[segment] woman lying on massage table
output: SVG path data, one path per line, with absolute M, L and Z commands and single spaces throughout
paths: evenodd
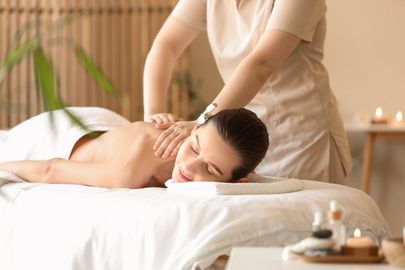
M 211 117 L 191 134 L 181 145 L 177 155 L 163 159 L 154 156 L 152 148 L 162 130 L 156 129 L 153 123 L 135 122 L 109 130 L 96 137 L 88 134 L 83 136 L 74 143 L 68 159 L 58 158 L 53 157 L 46 160 L 20 160 L 0 163 L 0 171 L 8 171 L 30 182 L 78 184 L 111 188 L 128 188 L 159 187 L 164 186 L 164 182 L 171 178 L 176 182 L 197 181 L 237 181 L 248 175 L 259 163 L 263 158 L 269 145 L 268 134 L 265 126 L 254 113 L 245 109 L 232 109 L 221 111 Z M 23 140 L 29 138 L 19 138 Z

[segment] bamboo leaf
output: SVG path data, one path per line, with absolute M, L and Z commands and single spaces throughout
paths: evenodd
M 81 14 L 71 13 L 73 14 L 70 14 L 57 20 L 57 21 L 52 24 L 50 31 L 60 30 L 61 29 L 67 25 L 71 24 L 73 22 L 78 18 L 82 16 Z
M 88 127 L 80 120 L 80 118 L 75 115 L 66 107 L 64 107 L 63 110 L 68 116 L 71 120 L 71 121 L 77 125 L 81 128 L 87 131 L 90 131 Z
M 42 24 L 41 20 L 38 20 L 38 22 L 30 21 L 29 21 L 24 24 L 18 29 L 17 29 L 16 33 L 13 38 L 11 42 L 11 48 L 15 48 L 18 45 L 22 38 L 25 32 L 29 31 L 27 30 L 35 29 L 40 25 Z
M 41 47 L 40 47 L 33 52 L 35 76 L 38 87 L 42 93 L 43 101 L 46 110 L 50 111 L 50 117 L 52 122 L 53 118 L 53 110 L 61 109 L 65 112 L 72 122 L 84 129 L 89 130 L 85 124 L 83 124 L 81 120 L 65 107 L 64 102 L 60 99 L 59 95 L 58 80 L 57 76 L 50 60 L 46 56 Z
M 0 68 L 0 84 L 13 67 L 28 54 L 40 46 L 42 39 L 43 34 L 40 33 L 24 42 L 16 44 L 21 38 L 26 31 L 34 27 L 38 27 L 36 23 L 28 22 L 22 27 L 18 30 L 14 39 L 12 43 L 11 51 L 7 54 L 4 61 Z M 51 25 L 50 32 L 59 30 L 72 22 L 81 15 L 71 14 L 60 19 Z
M 22 43 L 18 46 L 10 51 L 6 56 L 0 68 L 0 84 L 1 84 L 3 80 L 8 73 L 14 66 L 16 64 L 20 61 L 28 54 L 34 50 L 37 49 L 40 43 L 38 37 L 34 37 Z
M 42 20 L 34 21 L 29 21 L 22 25 L 17 31 L 12 40 L 11 45 L 12 48 L 15 47 L 22 38 L 27 31 L 33 31 L 36 33 L 35 36 L 42 39 L 46 31 L 51 34 L 60 30 L 64 27 L 70 24 L 75 21 L 77 17 L 83 16 L 80 14 L 73 13 L 66 16 L 62 17 L 51 23 L 47 30 L 44 26 L 46 24 Z M 38 30 L 39 27 L 39 32 Z
M 81 47 L 77 46 L 76 45 L 75 52 L 78 60 L 84 68 L 85 70 L 88 74 L 101 88 L 107 92 L 115 95 L 120 98 L 120 91 L 108 78 L 102 71 L 95 63 L 90 56 L 86 54 L 86 53 Z
M 35 75 L 36 82 L 39 90 L 41 91 L 45 108 L 45 109 L 50 111 L 63 108 L 64 106 L 62 101 L 59 97 L 58 82 L 57 76 L 53 68 L 51 63 L 44 53 L 41 47 L 39 47 L 33 51 L 33 60 Z

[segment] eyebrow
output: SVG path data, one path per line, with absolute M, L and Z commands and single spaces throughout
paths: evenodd
M 223 172 L 220 170 L 218 166 L 217 167 L 214 163 L 207 161 L 206 161 L 209 165 L 213 167 L 219 174 L 223 176 Z M 199 141 L 199 138 L 197 134 L 195 136 L 197 145 L 199 149 L 201 149 Z

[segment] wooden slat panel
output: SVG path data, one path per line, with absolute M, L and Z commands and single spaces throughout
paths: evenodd
M 100 106 L 112 109 L 117 112 L 132 120 L 143 120 L 142 80 L 144 63 L 154 38 L 164 21 L 170 13 L 172 0 L 54 0 L 1 0 L 0 5 L 0 58 L 2 62 L 11 41 L 12 35 L 24 24 L 29 21 L 35 25 L 23 35 L 24 40 L 31 37 L 43 28 L 44 22 L 48 23 L 53 22 L 72 13 L 82 12 L 87 14 L 70 25 L 66 26 L 57 33 L 59 40 L 58 44 L 45 44 L 44 49 L 51 58 L 60 80 L 60 87 L 61 95 L 67 105 L 80 106 Z M 13 126 L 25 119 L 39 113 L 43 110 L 40 98 L 35 85 L 31 59 L 27 58 L 21 62 L 4 82 L 0 90 L 0 128 L 5 128 Z M 100 67 L 123 92 L 123 100 L 114 100 L 112 96 L 102 91 L 84 71 L 75 58 L 72 46 L 60 40 L 72 40 L 76 43 L 81 45 Z M 188 111 L 184 103 L 184 90 L 178 85 L 169 93 L 175 100 L 169 105 L 177 115 L 184 117 Z M 188 68 L 188 63 L 181 60 L 177 68 L 181 73 Z
M 76 104 L 79 106 L 84 106 L 85 104 L 84 100 L 85 100 L 84 90 L 82 87 L 83 77 L 84 73 L 83 73 L 81 68 L 75 58 L 72 64 L 74 72 L 73 71 L 74 89 L 70 89 L 69 91 L 74 91 L 75 95 L 75 99 L 73 100 L 74 104 Z M 80 19 L 76 20 L 73 26 L 73 33 L 72 33 L 74 41 L 78 44 L 82 44 L 82 20 L 84 19 Z M 72 4 L 75 11 L 75 12 L 80 13 L 81 7 L 81 0 L 74 0 Z
M 5 4 L 1 6 L 0 13 L 0 59 L 4 59 L 7 49 L 7 44 L 6 31 L 7 25 L 6 14 L 7 10 Z M 6 95 L 5 84 L 4 82 L 0 84 L 0 126 L 5 125 L 3 124 L 7 122 Z
M 72 100 L 74 97 L 73 87 L 72 74 L 72 69 L 70 68 L 72 65 L 72 59 L 69 53 L 70 52 L 67 44 L 63 42 L 61 45 L 62 52 L 61 53 L 61 62 L 59 63 L 61 72 L 60 76 L 61 84 L 61 91 L 60 96 L 65 100 Z M 69 12 L 71 0 L 62 0 L 61 4 L 62 9 L 59 14 L 61 18 L 69 15 Z M 71 24 L 66 26 L 61 29 L 62 39 L 67 39 L 71 36 L 72 28 Z
M 30 114 L 29 113 L 29 98 L 30 88 L 32 83 L 32 79 L 30 76 L 30 72 L 31 68 L 30 67 L 31 63 L 30 58 L 24 58 L 20 66 L 21 73 L 19 77 L 19 83 L 21 84 L 19 88 L 21 97 L 19 102 L 21 103 L 20 117 L 21 121 L 28 118 Z M 28 27 L 24 36 L 29 39 L 31 30 L 28 26 L 30 20 L 30 16 L 29 9 L 24 9 L 21 13 L 21 21 L 20 25 L 24 25 Z M 21 6 L 23 7 L 29 5 L 28 0 L 21 0 Z
M 10 111 L 11 105 L 11 84 L 10 75 L 8 75 L 3 82 L 2 97 L 3 95 L 4 106 L 5 112 L 3 118 L 5 127 L 6 126 L 10 126 L 11 124 L 10 118 L 12 113 L 14 112 Z M 10 4 L 10 0 L 6 0 L 5 2 L 4 0 L 4 20 L 2 20 L 4 24 L 3 23 L 4 27 L 2 30 L 5 36 L 5 39 L 3 43 L 5 50 L 5 54 L 8 50 L 10 45 L 11 35 L 11 24 L 12 22 L 11 17 Z
M 130 41 L 130 45 L 129 43 L 131 53 L 129 58 L 132 64 L 130 71 L 130 86 L 127 91 L 130 91 L 129 98 L 130 98 L 128 102 L 131 104 L 131 110 L 132 120 L 140 120 L 144 117 L 141 116 L 143 111 L 142 105 L 142 76 L 143 72 L 141 69 L 141 63 L 144 63 L 141 53 L 142 53 L 142 48 L 143 40 L 140 41 L 142 33 L 142 19 L 140 10 L 143 6 L 143 3 L 131 1 L 130 3 L 130 7 L 132 11 L 130 14 L 130 26 L 131 30 Z
M 117 49 L 123 52 L 123 58 L 129 62 L 132 57 L 132 53 L 130 41 L 130 32 L 133 30 L 130 24 L 130 17 L 132 16 L 132 12 L 130 13 L 130 1 L 123 1 L 122 4 L 123 13 L 118 18 L 119 22 L 120 34 L 120 47 Z M 121 111 L 123 116 L 127 118 L 131 117 L 130 109 L 131 103 L 130 99 L 131 83 L 130 79 L 131 75 L 130 74 L 132 70 L 131 66 L 126 63 L 128 62 L 120 60 L 118 64 L 119 64 L 119 85 L 123 93 L 123 98 L 121 102 Z
M 30 93 L 32 94 L 31 98 L 32 98 L 30 103 L 28 105 L 33 114 L 33 115 L 37 114 L 41 111 L 43 107 L 42 105 L 42 101 L 38 91 L 37 92 L 36 87 L 30 89 Z M 34 35 L 37 35 L 39 32 L 39 27 L 41 18 L 38 14 L 38 12 L 34 12 L 41 9 L 41 0 L 34 0 L 34 11 L 32 14 L 32 22 L 33 22 L 35 26 L 34 31 Z M 34 80 L 34 85 L 35 83 L 35 74 L 32 70 L 31 72 Z
M 11 84 L 9 91 L 11 91 L 11 98 L 12 110 L 15 112 L 11 116 L 11 121 L 15 123 L 19 121 L 20 117 L 21 108 L 20 99 L 20 92 L 19 90 L 20 86 L 21 64 L 15 66 L 10 78 Z M 14 38 L 15 34 L 17 28 L 20 23 L 20 13 L 14 11 L 12 12 L 11 33 L 11 38 Z M 13 10 L 19 10 L 20 1 L 13 1 Z
M 84 1 L 84 10 L 87 10 L 88 14 L 88 18 L 86 18 L 83 31 L 84 31 L 84 37 L 85 39 L 83 44 L 84 48 L 91 56 L 91 57 L 95 58 L 96 44 L 96 38 L 98 34 L 95 31 L 94 24 L 95 26 L 97 18 L 96 14 L 95 7 L 92 0 Z M 85 76 L 85 81 L 84 85 L 86 94 L 87 95 L 88 105 L 92 105 L 92 102 L 95 102 L 96 97 L 96 86 L 94 82 L 88 77 L 90 76 Z

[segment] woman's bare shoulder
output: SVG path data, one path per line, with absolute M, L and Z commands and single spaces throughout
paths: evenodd
M 140 136 L 145 136 L 157 138 L 162 132 L 162 130 L 156 128 L 154 123 L 147 122 L 141 121 L 131 122 L 130 127 L 133 129 L 132 132 L 136 132 Z
M 152 148 L 155 142 L 162 131 L 163 130 L 156 129 L 153 123 L 149 123 L 140 121 L 138 122 L 134 122 L 128 125 L 119 128 L 110 132 L 108 140 L 105 141 L 108 142 L 110 150 L 118 154 L 122 155 L 122 152 L 126 152 L 130 155 L 125 155 L 131 159 L 131 155 L 128 153 L 137 153 L 145 151 L 148 152 L 152 152 Z

